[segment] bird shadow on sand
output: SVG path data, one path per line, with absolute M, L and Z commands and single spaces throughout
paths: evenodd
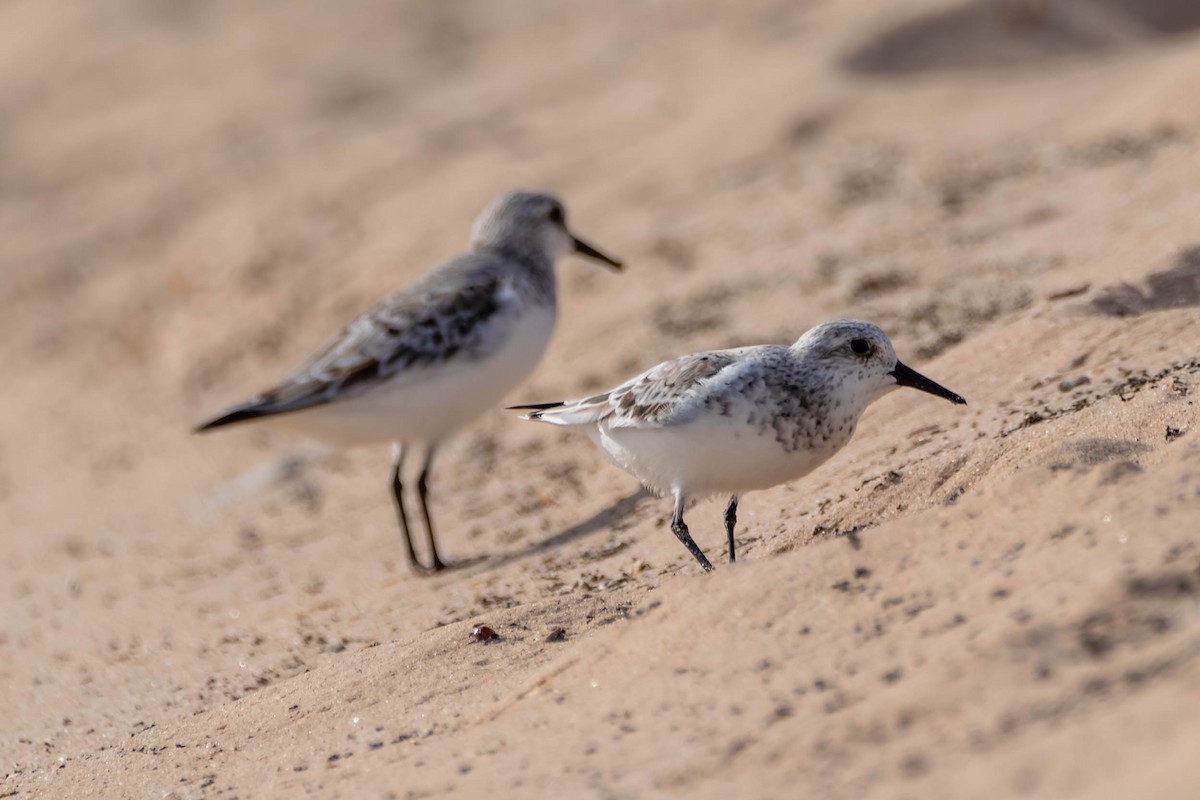
M 531 544 L 523 549 L 481 560 L 477 564 L 472 559 L 471 566 L 480 571 L 493 570 L 517 561 L 542 554 L 611 527 L 634 512 L 644 501 L 653 497 L 652 493 L 640 487 L 637 491 L 618 500 L 585 520 L 547 538 Z
M 973 0 L 910 17 L 882 30 L 842 58 L 842 67 L 852 72 L 880 77 L 896 77 L 930 72 L 1021 67 L 1052 59 L 1102 56 L 1121 48 L 1183 34 L 1200 27 L 1200 5 L 1193 0 L 996 0 Z
M 1200 305 L 1200 246 L 1193 245 L 1181 251 L 1170 268 L 1150 274 L 1146 279 L 1144 287 L 1123 283 L 1103 288 L 1090 303 L 1090 311 L 1107 316 L 1128 317 L 1156 311 L 1191 307 Z

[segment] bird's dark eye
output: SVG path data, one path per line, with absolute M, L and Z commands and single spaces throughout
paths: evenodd
M 556 205 L 551 208 L 548 214 L 548 219 L 552 222 L 559 225 L 565 225 L 565 215 L 562 207 Z
M 871 347 L 868 341 L 864 339 L 855 339 L 850 342 L 851 349 L 855 354 L 862 355 L 868 355 L 871 351 Z

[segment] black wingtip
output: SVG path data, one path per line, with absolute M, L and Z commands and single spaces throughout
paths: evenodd
M 518 405 L 507 407 L 507 410 L 539 411 L 562 407 L 566 405 L 565 401 L 556 401 L 554 402 L 538 403 L 534 404 Z
M 220 416 L 206 422 L 193 429 L 193 434 L 199 434 L 230 425 L 262 417 L 269 413 L 260 409 L 241 407 L 232 410 Z

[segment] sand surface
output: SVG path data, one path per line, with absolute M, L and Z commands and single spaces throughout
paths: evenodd
M 193 797 L 1196 798 L 1200 772 L 1200 11 L 1190 0 L 1077 0 L 738 2 L 309 2 L 12 0 L 0 6 L 0 533 L 0 797 Z M 195 438 L 191 425 L 287 373 L 348 317 L 462 248 L 471 220 L 493 194 L 520 185 L 559 192 L 579 233 L 628 262 L 621 276 L 572 258 L 561 265 L 560 326 L 546 359 L 512 402 L 589 394 L 674 354 L 795 337 L 816 322 L 847 315 L 880 323 L 909 364 L 968 397 L 965 409 L 909 390 L 877 402 L 844 452 L 802 481 L 742 498 L 739 564 L 726 564 L 719 499 L 696 504 L 688 521 L 719 569 L 706 577 L 666 527 L 670 508 L 603 460 L 584 436 L 490 412 L 444 450 L 433 485 L 444 550 L 460 567 L 426 580 L 407 571 L 387 493 L 387 447 L 316 456 L 287 436 L 248 429 Z M 501 635 L 486 645 L 467 636 L 482 621 Z

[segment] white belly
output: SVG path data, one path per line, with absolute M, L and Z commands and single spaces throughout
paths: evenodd
M 588 432 L 613 462 L 659 493 L 682 489 L 686 495 L 735 494 L 764 489 L 803 477 L 836 453 L 847 442 L 820 442 L 788 452 L 770 429 L 761 432 L 726 417 L 707 417 L 688 424 L 651 429 L 609 428 L 605 422 L 588 427 Z
M 489 409 L 499 405 L 503 397 L 531 373 L 543 355 L 554 329 L 555 315 L 553 308 L 529 309 L 513 327 L 505 344 L 485 359 L 474 361 L 451 361 L 437 366 L 405 370 L 385 382 L 356 396 L 299 412 L 266 419 L 268 423 L 343 447 L 376 442 L 399 442 L 407 444 L 429 444 L 438 442 Z

